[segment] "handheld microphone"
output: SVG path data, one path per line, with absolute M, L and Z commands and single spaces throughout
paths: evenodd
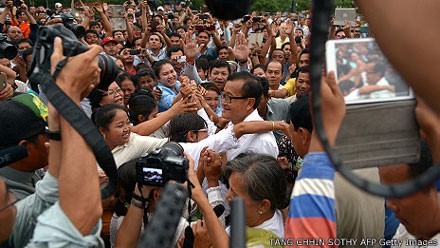
M 0 168 L 1 168 L 8 165 L 23 159 L 27 157 L 28 156 L 28 152 L 26 146 L 17 145 L 1 150 L 0 151 Z

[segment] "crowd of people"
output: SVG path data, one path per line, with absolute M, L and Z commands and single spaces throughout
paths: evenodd
M 190 211 L 183 212 L 172 243 L 175 247 L 207 247 L 229 247 L 231 203 L 236 196 L 243 199 L 246 212 L 247 247 L 334 246 L 328 241 L 352 239 L 355 243 L 336 243 L 342 247 L 366 247 L 363 238 L 375 239 L 374 247 L 388 247 L 386 241 L 401 240 L 407 247 L 440 246 L 439 206 L 436 186 L 432 184 L 407 197 L 386 199 L 368 194 L 351 185 L 335 171 L 315 131 L 311 109 L 310 40 L 312 30 L 310 13 L 262 14 L 255 11 L 237 20 L 218 20 L 207 11 L 193 11 L 186 1 L 175 3 L 165 2 L 153 7 L 149 1 L 126 1 L 120 9 L 100 2 L 85 4 L 80 0 L 68 7 L 56 2 L 51 6 L 30 6 L 23 2 L 7 0 L 0 16 L 0 72 L 7 79 L 0 83 L 0 150 L 25 147 L 28 156 L 0 167 L 0 247 L 136 247 L 142 234 L 155 212 L 163 187 L 140 184 L 137 160 L 170 142 L 179 144 L 189 162 L 187 179 L 192 188 Z M 111 151 L 117 167 L 118 184 L 113 196 L 102 200 L 100 190 L 110 182 L 108 176 L 97 164 L 97 160 L 88 143 L 59 112 L 48 99 L 40 84 L 27 78 L 40 26 L 63 25 L 73 30 L 85 30 L 74 34 L 90 50 L 70 58 L 54 79 L 57 85 L 92 121 Z M 323 121 L 330 145 L 334 144 L 346 110 L 344 99 L 376 94 L 395 95 L 408 90 L 397 77 L 387 77 L 382 59 L 367 53 L 368 48 L 360 43 L 353 46 L 341 45 L 338 50 L 337 72 L 324 73 L 321 81 Z M 414 178 L 430 168 L 438 160 L 439 116 L 420 100 L 416 112 L 422 135 L 421 158 L 418 163 L 355 170 L 356 174 L 377 182 L 397 183 Z M 367 35 L 360 32 L 365 20 L 357 19 L 353 25 L 337 26 L 330 20 L 329 39 L 358 39 Z M 118 74 L 105 90 L 98 88 L 101 71 L 96 58 L 100 53 L 109 56 L 117 68 Z M 61 37 L 56 37 L 51 58 L 52 74 L 65 54 Z M 148 173 L 149 181 L 161 182 L 163 170 L 153 167 Z M 114 16 L 123 16 L 124 29 L 115 29 Z M 8 46 L 14 46 L 17 52 L 13 58 L 5 54 Z M 253 43 L 249 42 L 256 33 L 261 33 L 263 39 Z M 212 209 L 221 204 L 225 210 L 220 215 Z M 188 236 L 188 227 L 192 228 L 193 240 Z M 363 9 L 369 14 L 369 7 L 361 4 Z

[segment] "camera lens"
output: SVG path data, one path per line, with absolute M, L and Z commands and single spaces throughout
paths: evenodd
M 116 64 L 112 58 L 108 55 L 104 54 L 100 54 L 99 53 L 98 58 L 99 59 L 98 64 L 101 70 L 100 78 L 100 82 L 98 86 L 98 88 L 102 90 L 107 91 L 108 87 L 116 78 L 118 74 L 118 68 Z
M 174 142 L 170 142 L 166 144 L 162 147 L 162 150 L 166 150 L 167 151 L 167 155 L 170 155 L 178 157 L 183 157 L 183 148 L 178 143 Z
M 81 25 L 77 24 L 71 24 L 69 28 L 74 33 L 76 37 L 81 38 L 85 36 L 86 32 L 85 28 Z

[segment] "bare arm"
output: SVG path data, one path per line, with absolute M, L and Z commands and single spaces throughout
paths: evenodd
M 128 40 L 130 43 L 131 44 L 133 40 L 134 36 L 133 32 L 132 23 L 129 22 L 126 14 L 125 16 L 126 28 L 127 32 Z
M 102 213 L 98 175 L 95 157 L 91 149 L 80 134 L 63 118 L 60 119 L 62 140 L 68 142 L 63 142 L 62 147 L 62 157 L 60 174 L 59 175 L 59 195 L 60 207 L 72 223 L 82 235 L 87 235 L 97 223 Z M 92 89 L 91 84 L 99 82 L 99 69 L 96 57 L 103 49 L 97 46 L 92 46 L 90 50 L 74 57 L 70 59 L 61 71 L 57 78 L 56 83 L 77 105 L 80 105 L 80 98 Z M 54 71 L 57 64 L 63 57 L 63 51 L 61 39 L 57 37 L 54 43 L 54 51 L 51 58 L 52 72 Z M 78 154 L 81 154 L 82 161 L 78 163 Z M 81 75 L 75 72 L 82 70 Z M 89 66 L 83 68 L 84 63 Z
M 242 122 L 238 124 L 234 125 L 233 130 L 237 139 L 246 134 L 260 133 L 274 131 L 281 131 L 287 135 L 289 135 L 289 129 L 288 131 L 289 126 L 288 124 L 282 121 L 251 121 L 249 122 Z
M 101 3 L 95 3 L 94 9 L 99 13 L 102 23 L 105 32 L 105 36 L 108 37 L 112 36 L 112 29 L 109 21 L 107 16 L 104 12 L 104 10 Z

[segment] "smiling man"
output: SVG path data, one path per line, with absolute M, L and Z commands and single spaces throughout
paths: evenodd
M 260 84 L 253 75 L 247 72 L 238 72 L 230 75 L 224 89 L 222 100 L 222 104 L 224 108 L 222 113 L 222 117 L 231 121 L 230 125 L 234 125 L 242 122 L 251 121 L 264 121 L 259 115 L 257 110 L 262 94 L 262 88 Z M 240 145 L 238 148 L 229 150 L 226 154 L 229 161 L 240 154 L 246 152 L 264 153 L 272 156 L 276 158 L 279 152 L 275 138 L 271 131 L 266 133 L 245 135 L 238 139 Z

